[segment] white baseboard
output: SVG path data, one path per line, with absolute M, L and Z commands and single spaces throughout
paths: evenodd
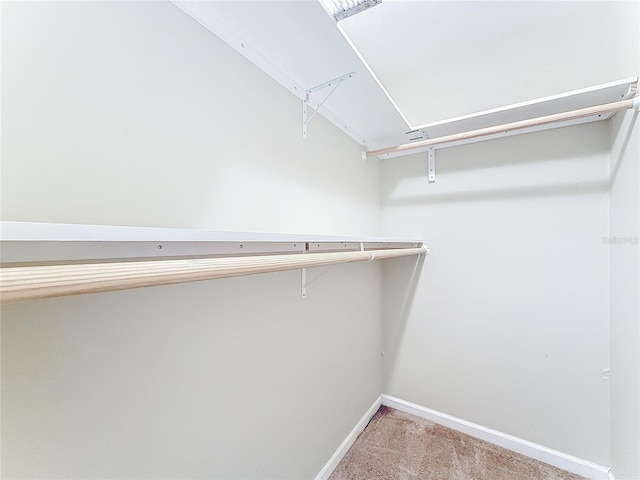
M 346 454 L 362 431 L 363 431 L 380 407 L 382 402 L 382 395 L 376 399 L 376 400 L 359 421 L 329 460 L 317 475 L 314 480 L 327 480 L 331 474 L 335 469 Z
M 608 467 L 604 466 L 545 447 L 541 445 L 516 437 L 440 412 L 387 395 L 382 394 L 382 405 L 390 407 L 434 422 L 447 427 L 532 458 L 588 478 L 596 480 L 611 480 L 613 477 Z

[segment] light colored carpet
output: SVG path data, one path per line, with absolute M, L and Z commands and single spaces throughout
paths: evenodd
M 416 479 L 461 480 L 580 480 L 584 478 L 456 431 L 388 407 L 382 406 L 332 474 L 329 480 L 412 480 Z

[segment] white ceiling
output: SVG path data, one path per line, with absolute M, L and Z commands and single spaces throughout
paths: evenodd
M 475 2 L 384 0 L 380 5 L 343 20 L 340 24 L 358 48 L 383 83 L 399 75 L 410 73 L 427 65 L 432 65 L 453 56 L 462 55 L 471 50 L 481 49 L 494 42 L 506 41 L 524 31 L 538 28 L 556 20 L 571 16 L 589 7 L 588 2 L 530 1 L 479 1 Z
M 426 124 L 425 131 L 434 128 L 434 122 L 579 89 L 637 75 L 624 69 L 620 57 L 626 53 L 617 51 L 620 19 L 637 12 L 636 2 L 488 1 L 437 1 L 383 0 L 382 4 L 337 23 L 317 1 L 190 1 L 174 0 L 175 4 L 302 99 L 306 90 L 349 72 L 355 72 L 357 76 L 344 81 L 319 111 L 369 150 L 409 142 L 407 131 Z M 614 88 L 596 101 L 617 101 L 626 86 Z M 573 108 L 592 105 L 589 95 L 580 95 Z M 315 93 L 311 103 L 317 106 L 329 89 Z M 440 125 L 435 133 L 453 133 Z M 488 126 L 473 120 L 476 128 Z M 309 127 L 309 135 L 313 135 L 313 121 Z M 518 115 L 528 114 L 520 108 Z
M 340 22 L 341 27 L 353 42 L 410 123 L 414 126 L 609 82 L 638 74 L 620 69 L 619 57 L 630 54 L 619 49 L 619 18 L 629 14 L 635 2 L 585 1 L 414 1 L 384 0 L 382 4 Z

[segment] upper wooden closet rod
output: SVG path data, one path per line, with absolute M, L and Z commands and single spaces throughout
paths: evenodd
M 158 285 L 163 285 L 272 272 L 344 263 L 382 259 L 427 253 L 427 247 L 417 248 L 396 248 L 380 250 L 315 253 L 213 258 L 120 262 L 116 263 L 103 263 L 6 267 L 0 268 L 0 301 L 4 303 L 80 294 L 103 292 Z
M 370 157 L 412 150 L 432 146 L 486 136 L 543 125 L 564 121 L 573 120 L 596 115 L 634 108 L 640 109 L 640 96 L 626 100 L 555 114 L 474 130 L 420 141 L 401 145 L 363 152 L 366 157 Z

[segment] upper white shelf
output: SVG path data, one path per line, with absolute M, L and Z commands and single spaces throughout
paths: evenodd
M 318 112 L 362 145 L 366 151 L 373 151 L 400 144 L 445 136 L 614 102 L 634 96 L 638 78 L 634 77 L 582 89 L 417 126 L 410 125 L 348 37 L 316 1 L 296 2 L 251 2 L 250 6 L 245 2 L 221 2 L 172 0 L 175 5 L 265 72 L 302 100 L 309 89 L 350 73 L 356 73 L 341 84 L 322 106 Z M 600 114 L 595 116 L 510 132 L 508 135 L 608 119 L 613 114 Z M 329 91 L 323 89 L 311 94 L 310 105 L 315 109 Z M 387 158 L 414 152 L 383 154 L 379 158 Z M 492 135 L 481 138 L 483 140 L 502 136 Z M 458 145 L 467 141 L 446 144 L 446 146 Z M 308 134 L 313 137 L 313 123 Z
M 631 99 L 636 96 L 638 77 L 633 77 L 604 84 L 533 100 L 427 124 L 416 127 L 415 142 L 417 146 L 424 140 L 435 140 L 467 132 L 475 132 L 495 127 L 512 125 L 516 123 L 604 105 Z M 506 129 L 497 133 L 463 140 L 439 143 L 438 148 L 448 147 L 508 136 L 561 127 L 605 120 L 610 118 L 616 113 L 610 111 L 581 117 L 517 129 Z M 372 154 L 384 159 L 426 151 L 430 146 L 425 146 L 390 153 Z M 407 142 L 402 147 L 407 147 L 413 142 Z
M 368 150 L 406 141 L 406 133 L 410 128 L 407 122 L 336 26 L 335 22 L 317 1 L 252 2 L 171 0 L 173 4 L 213 33 L 300 99 L 304 99 L 307 90 L 354 71 L 354 76 L 343 82 L 318 112 Z M 330 89 L 311 94 L 311 107 L 316 108 Z M 309 138 L 313 137 L 313 123 L 309 130 Z

